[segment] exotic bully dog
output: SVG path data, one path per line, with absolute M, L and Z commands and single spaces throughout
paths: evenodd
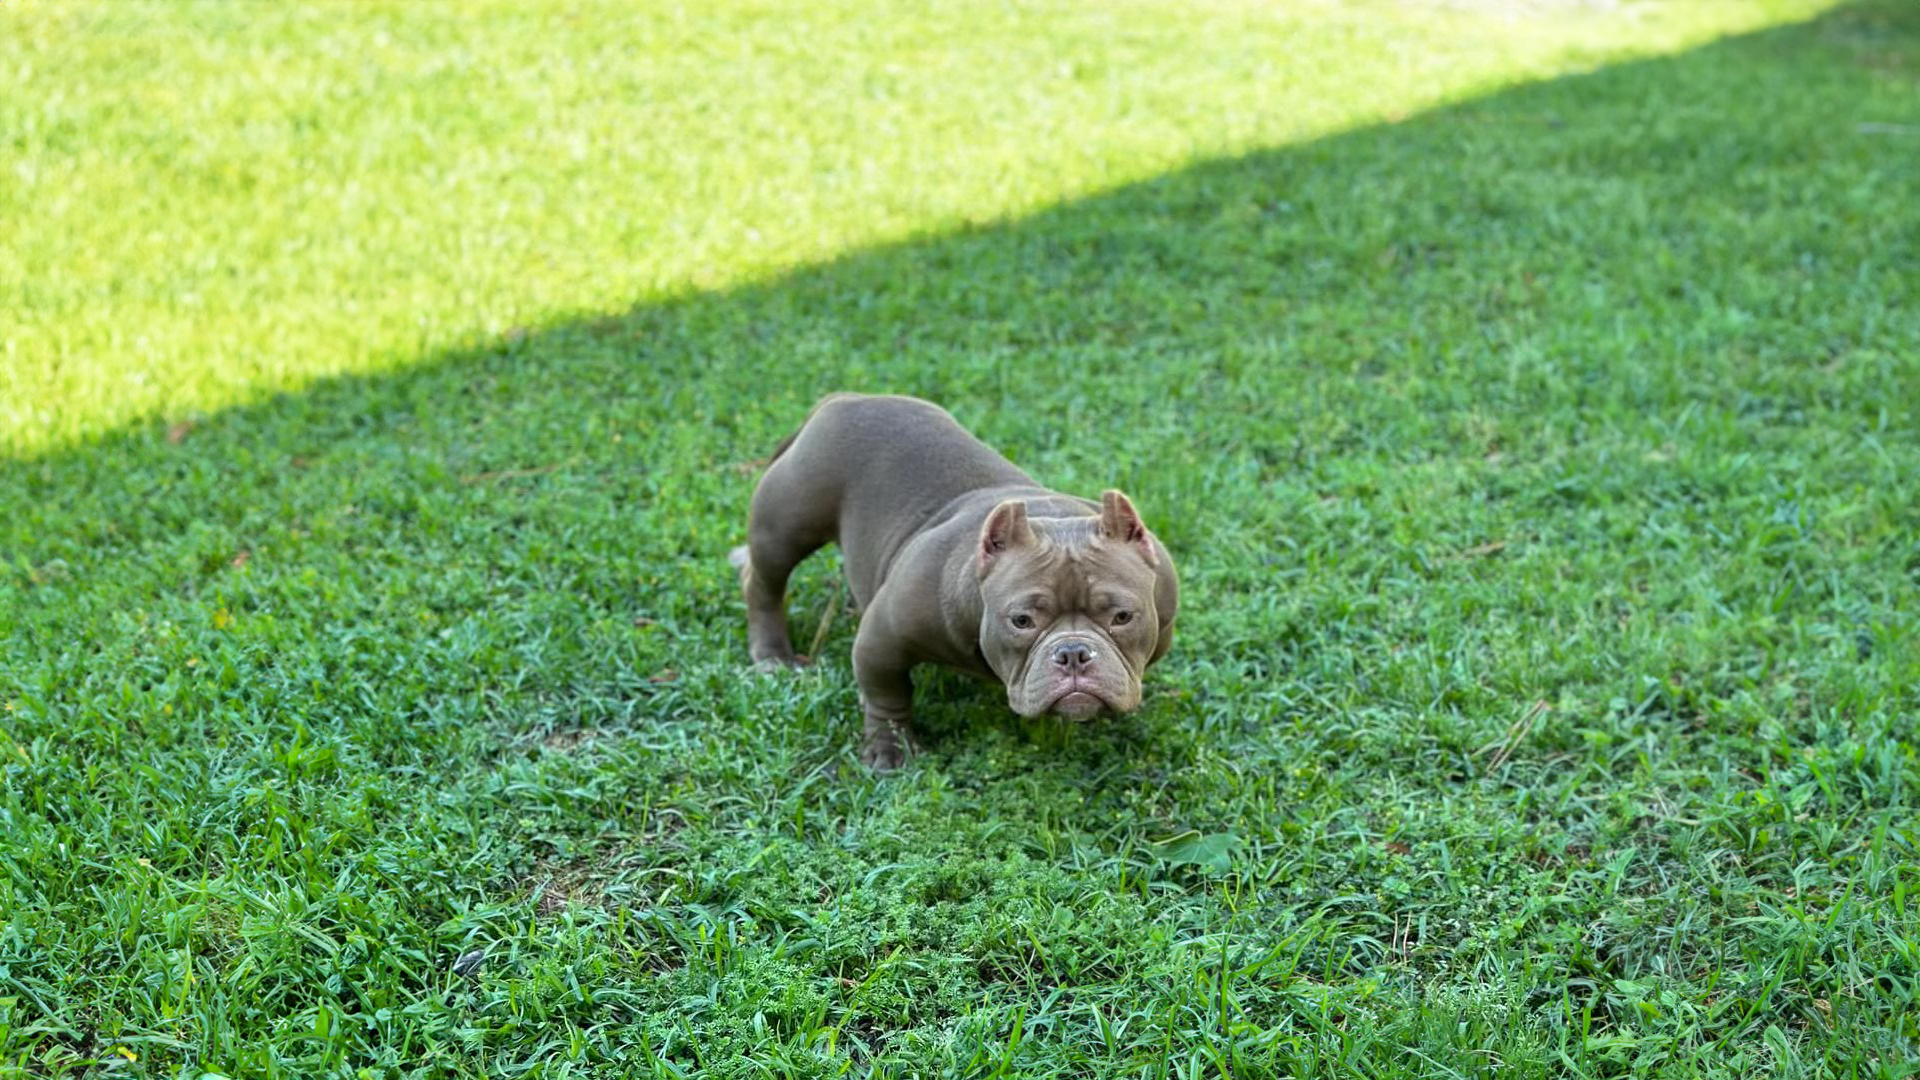
M 1173 560 L 1122 493 L 1109 489 L 1098 504 L 1048 490 L 961 427 L 943 408 L 912 397 L 833 394 L 819 401 L 798 431 L 778 447 L 752 498 L 747 544 L 732 551 L 746 599 L 750 655 L 759 666 L 798 665 L 786 625 L 785 588 L 795 565 L 828 542 L 838 543 L 860 620 L 852 657 L 865 716 L 861 760 L 879 771 L 896 769 L 913 750 L 911 670 L 920 663 L 940 664 L 1004 683 L 1012 710 L 1025 717 L 1053 713 L 1075 720 L 1138 707 L 1143 672 L 1169 649 L 1178 601 Z

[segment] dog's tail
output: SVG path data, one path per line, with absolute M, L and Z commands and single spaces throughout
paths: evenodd
M 793 444 L 797 440 L 800 430 L 796 429 L 779 442 L 767 460 L 769 465 L 778 460 Z
M 800 426 L 779 442 L 767 459 L 766 463 L 769 467 L 790 449 L 806 426 L 821 409 L 837 400 L 855 397 L 860 395 L 844 392 L 834 392 L 824 396 L 815 403 Z M 751 574 L 750 551 L 748 545 L 738 545 L 728 552 L 728 561 L 739 573 L 744 587 Z
M 768 465 L 778 460 L 793 444 L 808 422 L 826 406 L 840 400 L 858 397 L 861 395 L 848 392 L 833 392 L 822 397 L 811 408 L 800 426 L 787 436 L 777 445 L 768 459 Z

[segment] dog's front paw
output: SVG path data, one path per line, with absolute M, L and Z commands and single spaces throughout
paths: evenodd
M 921 749 L 909 726 L 905 722 L 884 720 L 868 714 L 859 755 L 861 762 L 877 773 L 888 773 L 900 769 Z
M 807 655 L 788 652 L 754 657 L 753 666 L 754 672 L 764 674 L 801 669 L 811 666 L 811 660 Z

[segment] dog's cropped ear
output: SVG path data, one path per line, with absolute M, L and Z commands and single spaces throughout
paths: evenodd
M 1148 531 L 1128 497 L 1118 490 L 1109 490 L 1103 493 L 1100 529 L 1102 536 L 1110 541 L 1126 544 L 1138 552 L 1151 568 L 1158 565 L 1158 557 L 1155 545 Z
M 1027 505 L 1023 500 L 1006 500 L 995 507 L 982 526 L 977 547 L 977 573 L 983 578 L 995 562 L 1008 552 L 1020 546 L 1035 543 L 1036 539 L 1029 522 Z

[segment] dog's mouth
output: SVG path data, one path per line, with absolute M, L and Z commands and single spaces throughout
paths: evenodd
M 1110 705 L 1106 700 L 1086 685 L 1076 682 L 1061 687 L 1049 702 L 1046 711 L 1052 712 L 1074 721 L 1085 721 L 1108 709 Z
M 1008 683 L 1008 703 L 1017 714 L 1029 717 L 1049 715 L 1074 723 L 1085 722 L 1103 714 L 1125 714 L 1138 704 L 1138 684 L 1124 677 L 1119 661 L 1110 661 L 1103 665 L 1072 672 L 1057 670 L 1051 664 L 1043 668 L 1025 664 Z

